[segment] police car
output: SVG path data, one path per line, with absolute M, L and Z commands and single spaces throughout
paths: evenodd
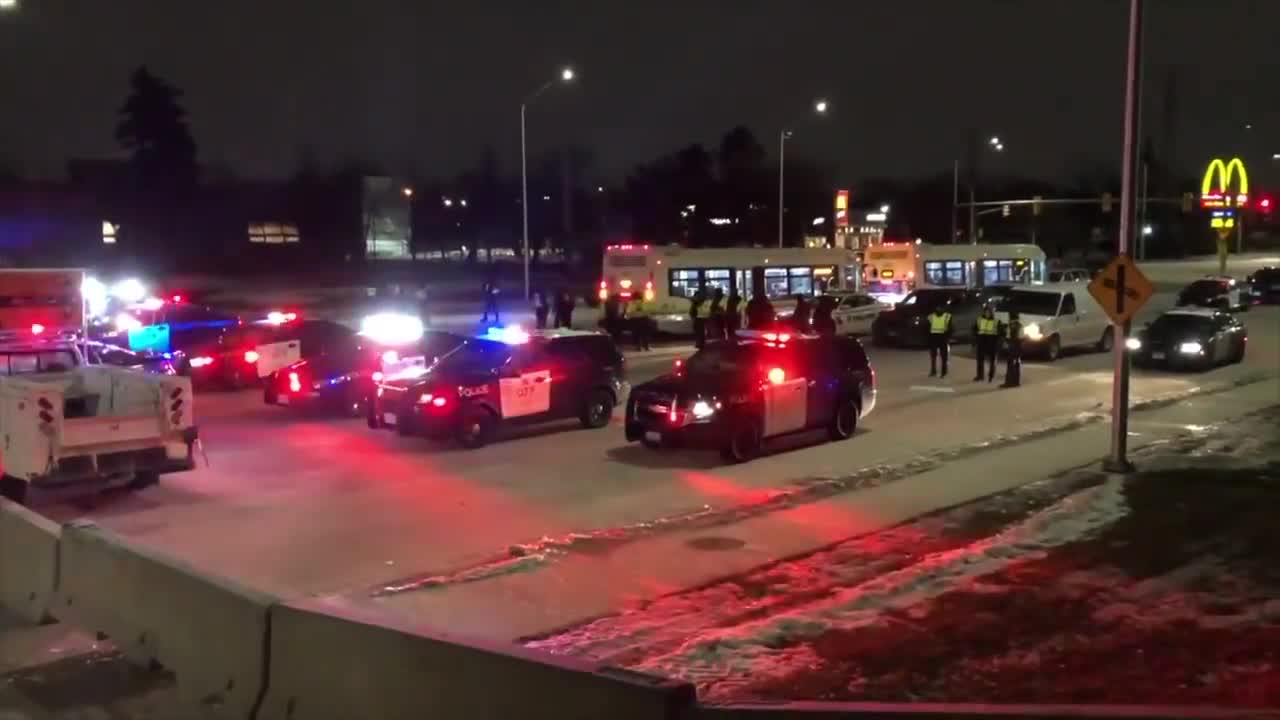
M 367 403 L 379 381 L 411 368 L 422 368 L 435 363 L 465 343 L 466 338 L 448 332 L 428 331 L 410 347 L 399 350 L 383 350 L 375 343 L 356 333 L 314 324 L 297 339 L 277 344 L 277 350 L 283 350 L 293 361 L 272 371 L 264 380 L 264 402 L 269 405 L 332 411 L 346 415 L 360 416 L 367 413 Z M 260 364 L 272 355 L 269 349 L 261 348 Z
M 877 392 L 875 373 L 859 341 L 847 336 L 823 337 L 778 332 L 741 331 L 737 340 L 712 343 L 675 368 L 674 372 L 633 388 L 626 406 L 625 429 L 627 441 L 638 441 L 652 448 L 676 446 L 717 449 L 731 462 L 745 462 L 758 454 L 767 439 L 808 430 L 825 429 L 832 441 L 851 438 L 860 420 L 874 409 Z
M 378 384 L 368 418 L 371 428 L 395 429 L 402 434 L 441 437 L 453 436 L 464 447 L 477 448 L 492 440 L 500 426 L 510 423 L 525 424 L 577 417 L 586 428 L 601 428 L 609 423 L 613 409 L 625 394 L 624 359 L 611 339 L 602 333 L 558 329 L 529 332 L 513 327 L 493 328 L 426 366 L 408 368 L 396 375 L 386 377 Z

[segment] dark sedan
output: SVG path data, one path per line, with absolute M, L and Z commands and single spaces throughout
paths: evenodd
M 1127 341 L 1127 346 L 1135 366 L 1208 371 L 1218 365 L 1239 363 L 1244 359 L 1247 345 L 1247 331 L 1243 323 L 1231 314 L 1210 309 L 1182 308 L 1166 312 Z
M 1209 277 L 1194 281 L 1179 292 L 1175 305 L 1179 307 L 1193 307 L 1208 308 L 1225 311 L 1248 310 L 1249 304 L 1249 293 L 1243 284 L 1230 277 Z
M 1251 303 L 1260 304 L 1280 304 L 1280 267 L 1263 267 L 1246 278 L 1245 283 L 1249 290 Z
M 992 286 L 979 289 L 951 288 L 926 288 L 915 290 L 891 309 L 881 312 L 872 323 L 871 330 L 873 343 L 880 346 L 926 347 L 928 340 L 928 316 L 937 306 L 945 304 L 952 315 L 953 341 L 959 343 L 967 342 L 983 304 L 992 299 L 998 300 L 1012 290 L 1007 286 Z

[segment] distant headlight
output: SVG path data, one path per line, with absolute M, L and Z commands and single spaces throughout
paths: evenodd
M 692 406 L 691 411 L 694 417 L 700 419 L 704 419 L 709 417 L 715 413 L 715 408 L 710 404 L 705 401 L 697 401 Z
M 1131 351 L 1141 350 L 1142 344 L 1141 340 L 1135 337 L 1130 337 L 1126 339 L 1125 344 L 1126 348 Z
M 1030 323 L 1023 327 L 1023 333 L 1025 337 L 1031 340 L 1040 340 L 1043 336 L 1042 331 L 1039 325 L 1035 323 Z
M 1200 354 L 1203 350 L 1203 345 L 1199 342 L 1193 341 L 1191 342 L 1185 342 L 1180 344 L 1179 351 L 1184 354 Z

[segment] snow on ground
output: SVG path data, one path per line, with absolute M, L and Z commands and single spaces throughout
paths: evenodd
M 664 598 L 530 644 L 553 652 L 589 656 L 640 670 L 690 679 L 706 701 L 845 700 L 1013 702 L 1217 703 L 1252 707 L 1280 705 L 1280 524 L 1273 521 L 1280 502 L 1280 413 L 1272 410 L 1220 428 L 1198 428 L 1191 435 L 1150 449 L 1137 458 L 1143 472 L 1127 478 L 1081 471 L 926 518 L 712 586 Z

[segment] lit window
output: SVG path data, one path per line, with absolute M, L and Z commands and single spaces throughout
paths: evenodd
M 250 223 L 248 227 L 249 242 L 253 243 L 270 244 L 292 244 L 300 242 L 300 234 L 296 224 L 290 223 L 267 222 L 265 223 Z
M 102 223 L 102 242 L 105 244 L 114 244 L 117 242 L 119 226 L 110 222 L 104 220 Z

